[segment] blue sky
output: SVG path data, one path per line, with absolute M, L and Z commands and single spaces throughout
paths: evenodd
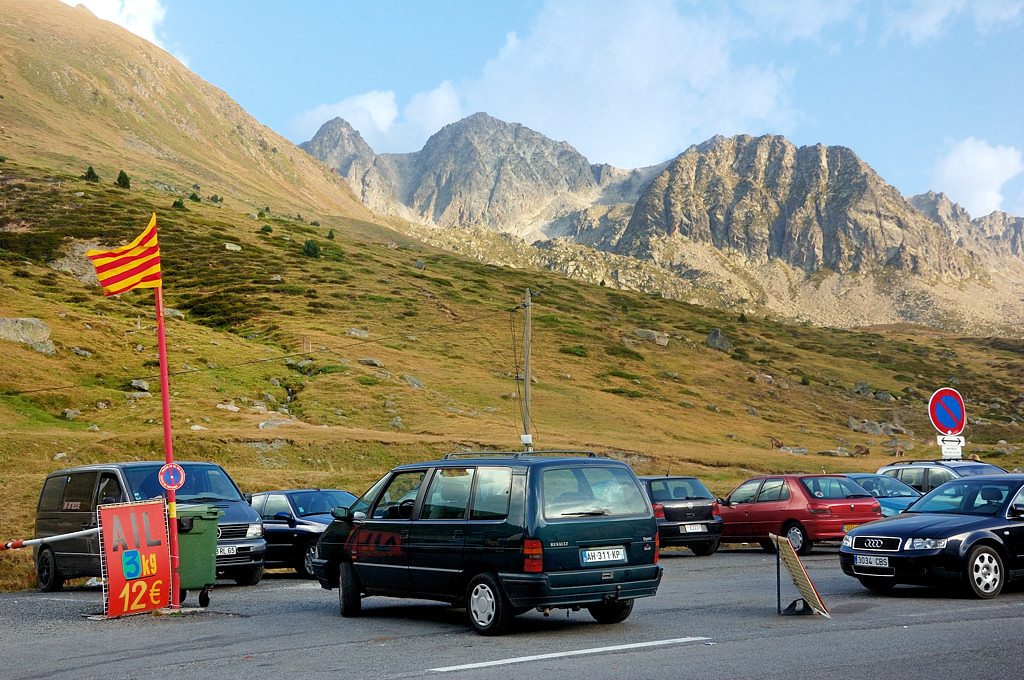
M 251 0 L 79 0 L 98 16 L 120 24 L 168 50 L 201 77 L 224 90 L 258 120 L 296 143 L 310 139 L 322 123 L 338 115 L 351 122 L 376 152 L 415 152 L 442 126 L 479 111 L 572 144 L 592 162 L 631 168 L 659 163 L 716 134 L 782 134 L 796 145 L 847 145 L 904 195 L 941 190 L 977 217 L 999 209 L 1024 217 L 1024 0 L 551 0 L 373 0 L 308 0 L 291 3 Z

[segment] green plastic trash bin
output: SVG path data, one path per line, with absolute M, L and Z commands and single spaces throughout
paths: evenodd
M 218 519 L 224 513 L 215 507 L 207 505 L 184 506 L 177 509 L 179 561 L 179 601 L 184 603 L 188 590 L 200 590 L 199 599 L 200 606 L 205 607 L 209 605 L 210 593 L 216 578 L 216 554 Z

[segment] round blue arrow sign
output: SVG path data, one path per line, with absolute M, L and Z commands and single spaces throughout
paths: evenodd
M 965 409 L 963 399 L 957 391 L 951 388 L 941 388 L 934 392 L 929 401 L 929 417 L 934 427 L 941 433 L 947 435 L 958 435 L 963 431 L 966 421 Z

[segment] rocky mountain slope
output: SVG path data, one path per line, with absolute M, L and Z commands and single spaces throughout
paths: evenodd
M 943 196 L 903 197 L 847 147 L 797 147 L 781 136 L 715 138 L 691 147 L 667 164 L 630 171 L 591 163 L 568 144 L 553 141 L 532 130 L 479 113 L 441 129 L 418 153 L 377 155 L 343 119 L 330 120 L 303 148 L 338 170 L 370 209 L 408 220 L 419 237 L 441 246 L 473 250 L 480 259 L 508 262 L 510 247 L 518 252 L 517 261 L 545 267 L 581 279 L 829 325 L 849 326 L 911 321 L 977 332 L 998 332 L 1024 327 L 1024 263 L 1021 259 L 1022 219 L 999 213 L 974 220 Z M 485 246 L 487 231 L 517 236 L 522 246 L 499 240 L 496 247 Z

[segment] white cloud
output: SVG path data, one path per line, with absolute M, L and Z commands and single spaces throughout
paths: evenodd
M 571 1 L 545 4 L 526 35 L 510 35 L 500 53 L 486 64 L 480 78 L 460 86 L 466 111 L 485 111 L 498 118 L 521 123 L 553 138 L 568 140 L 593 162 L 608 162 L 625 168 L 659 163 L 690 144 L 718 133 L 749 132 L 785 122 L 785 72 L 770 65 L 735 65 L 732 47 L 746 29 L 726 12 L 718 12 L 715 6 L 689 5 L 684 15 L 676 4 L 665 1 L 632 3 Z
M 156 34 L 156 29 L 165 18 L 166 10 L 159 0 L 63 0 L 66 4 L 74 6 L 81 4 L 90 10 L 96 17 L 119 25 L 142 38 L 159 46 L 164 47 Z
M 1002 193 L 1004 185 L 1024 171 L 1024 156 L 1020 150 L 1005 146 L 991 146 L 986 142 L 972 137 L 958 142 L 949 142 L 949 152 L 939 160 L 935 172 L 935 186 L 967 209 L 972 217 L 981 217 L 1001 208 L 1004 198 Z
M 972 19 L 977 30 L 982 33 L 1001 31 L 1019 24 L 1024 14 L 1024 0 L 912 0 L 902 7 L 889 5 L 887 13 L 888 22 L 886 38 L 906 38 L 916 45 L 941 37 L 948 31 L 953 23 L 965 15 Z
M 289 124 L 293 139 L 300 141 L 310 140 L 323 123 L 340 116 L 352 125 L 375 151 L 380 151 L 380 145 L 394 127 L 399 114 L 394 91 L 374 91 L 347 98 L 335 104 L 324 104 L 296 116 Z

